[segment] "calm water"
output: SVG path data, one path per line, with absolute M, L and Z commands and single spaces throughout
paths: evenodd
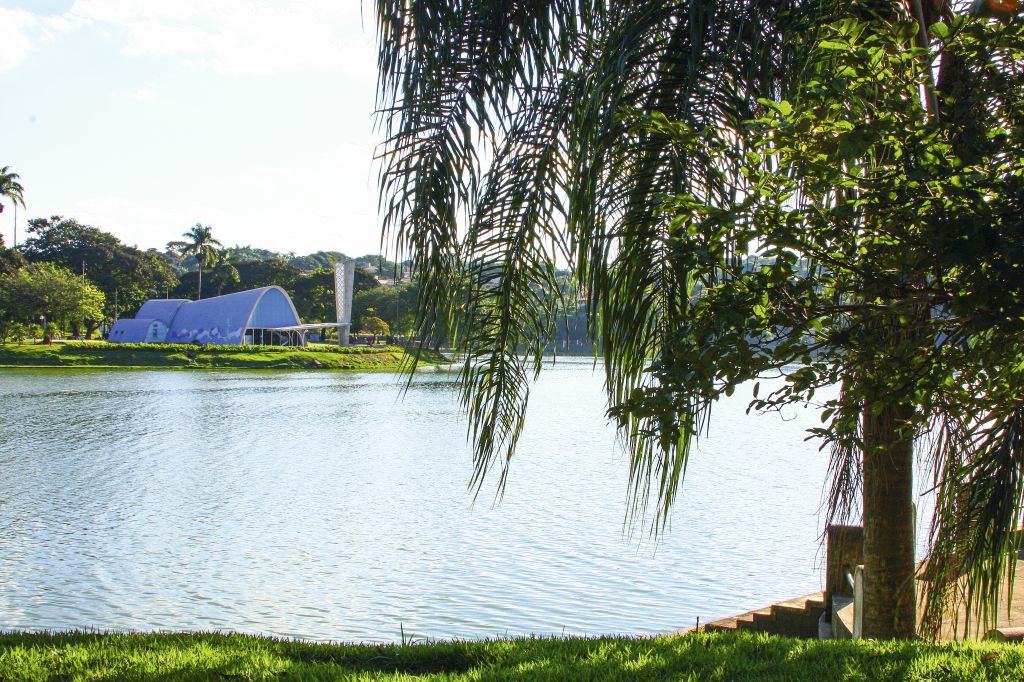
M 588 361 L 560 360 L 534 388 L 528 425 L 501 505 L 493 506 L 493 486 L 474 504 L 466 486 L 472 464 L 447 373 L 421 373 L 401 401 L 392 374 L 111 371 L 1 371 L 0 388 L 0 629 L 225 629 L 290 637 L 354 641 L 396 641 L 402 626 L 407 636 L 476 638 L 509 634 L 653 634 L 724 616 L 821 589 L 818 507 L 828 459 L 801 432 L 818 421 L 813 411 L 745 417 L 749 386 L 716 407 L 710 436 L 694 456 L 671 529 L 658 543 L 623 537 L 627 466 L 604 415 L 601 380 Z

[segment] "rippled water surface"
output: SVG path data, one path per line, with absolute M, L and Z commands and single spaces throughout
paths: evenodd
M 488 484 L 475 505 L 466 487 L 472 463 L 447 372 L 421 373 L 401 400 L 393 374 L 0 370 L 0 629 L 225 629 L 290 637 L 353 641 L 398 640 L 400 627 L 418 637 L 466 638 L 533 633 L 659 633 L 821 589 L 818 508 L 827 459 L 802 433 L 818 419 L 811 411 L 745 417 L 749 386 L 715 408 L 711 436 L 695 452 L 670 530 L 657 542 L 623 536 L 628 464 L 616 448 L 614 430 L 605 420 L 600 377 L 589 361 L 559 360 L 535 386 L 527 425 L 501 505 L 492 505 L 494 486 Z

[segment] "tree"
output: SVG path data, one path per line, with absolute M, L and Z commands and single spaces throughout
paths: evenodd
M 292 299 L 300 318 L 307 322 L 324 322 L 336 320 L 337 314 L 335 301 L 334 280 L 334 269 L 320 268 L 297 278 L 294 282 L 293 287 Z
M 83 318 L 100 319 L 105 301 L 103 294 L 99 289 L 68 270 L 52 263 L 32 263 L 14 272 L 0 276 L 0 302 L 13 318 L 34 321 L 41 316 L 62 326 Z
M 389 336 L 390 330 L 388 324 L 378 317 L 368 317 L 363 319 L 361 324 L 360 333 L 378 336 Z
M 9 272 L 13 271 L 25 265 L 26 261 L 22 253 L 14 248 L 3 248 L 2 239 L 0 239 L 0 273 Z
M 354 296 L 364 292 L 370 291 L 382 286 L 376 277 L 368 270 L 362 267 L 356 266 L 354 269 L 354 277 L 353 294 Z
M 925 86 L 931 118 L 965 124 L 978 95 L 967 55 L 948 46 L 937 90 L 921 61 L 930 39 L 927 27 L 949 17 L 946 2 L 909 0 L 907 9 L 886 1 L 830 4 L 813 2 L 543 3 L 497 5 L 473 0 L 441 6 L 383 0 L 378 5 L 383 124 L 387 133 L 381 186 L 385 233 L 421 276 L 417 323 L 426 338 L 450 338 L 466 356 L 459 382 L 474 436 L 474 486 L 496 465 L 503 485 L 522 428 L 531 377 L 536 377 L 558 303 L 555 260 L 570 263 L 574 286 L 566 295 L 586 301 L 589 339 L 604 349 L 610 408 L 630 455 L 631 519 L 661 529 L 680 486 L 694 441 L 704 430 L 713 398 L 778 365 L 768 359 L 797 358 L 805 367 L 791 374 L 787 392 L 756 403 L 768 408 L 786 399 L 810 400 L 821 376 L 813 365 L 822 348 L 803 340 L 826 327 L 818 315 L 790 330 L 772 311 L 780 302 L 737 297 L 749 275 L 744 257 L 751 239 L 763 239 L 767 286 L 778 296 L 791 296 L 791 318 L 817 290 L 821 263 L 801 263 L 798 249 L 739 220 L 760 190 L 743 175 L 753 139 L 745 122 L 760 119 L 825 66 L 816 55 L 829 48 L 830 24 L 846 19 L 869 21 L 883 37 L 903 18 L 910 18 L 887 49 L 903 62 L 889 76 Z M 913 552 L 908 453 L 922 438 L 935 396 L 910 391 L 906 372 L 887 373 L 930 338 L 917 329 L 947 308 L 920 301 L 902 305 L 910 285 L 895 286 L 887 270 L 884 277 L 822 290 L 869 311 L 854 318 L 859 336 L 826 338 L 848 386 L 823 436 L 837 448 L 835 513 L 851 498 L 848 482 L 863 486 L 869 584 L 867 637 L 913 637 Z M 888 215 L 877 194 L 867 192 L 854 203 L 844 187 L 828 196 L 843 211 L 859 205 L 867 222 Z M 842 161 L 873 158 L 882 145 L 862 122 L 845 144 L 855 147 Z M 896 266 L 903 243 L 869 250 L 880 268 Z M 837 230 L 816 247 L 846 254 L 852 234 Z M 916 287 L 933 280 L 926 267 L 909 277 Z M 1009 536 L 985 529 L 983 548 Z M 969 567 L 975 577 L 1000 563 L 987 561 Z M 954 552 L 937 539 L 932 552 L 940 559 Z M 864 173 L 865 162 L 856 161 L 839 173 Z M 944 480 L 960 491 L 956 468 Z M 914 126 L 925 122 L 918 99 Z M 911 175 L 908 184 L 918 190 L 924 179 Z
M 231 258 L 230 253 L 227 249 L 221 249 L 216 252 L 216 256 L 210 268 L 210 280 L 217 288 L 217 295 L 221 296 L 225 285 L 232 283 L 236 283 L 240 281 L 239 273 L 236 267 L 237 261 Z
M 134 311 L 157 292 L 167 291 L 175 280 L 172 270 L 158 253 L 145 252 L 124 244 L 112 234 L 59 215 L 29 220 L 29 236 L 21 251 L 27 261 L 38 263 L 47 262 L 57 264 L 75 273 L 81 273 L 84 265 L 87 281 L 96 285 L 104 294 L 106 302 L 102 313 L 94 318 L 86 317 L 84 334 L 88 337 L 103 321 L 114 317 L 115 296 L 120 311 Z M 83 319 L 71 320 L 72 325 L 77 329 Z
M 216 250 L 213 245 L 222 246 L 220 242 L 212 237 L 212 228 L 198 223 L 181 236 L 191 239 L 181 250 L 183 256 L 191 254 L 195 256 L 197 263 L 197 300 L 201 299 L 202 269 L 216 258 Z
M 293 258 L 288 261 L 291 265 L 298 267 L 307 273 L 321 269 L 331 269 L 336 263 L 346 259 L 346 257 L 343 253 L 335 251 L 328 251 L 326 252 L 321 250 L 309 255 Z
M 15 341 L 18 345 L 22 345 L 28 335 L 28 331 L 24 324 L 18 322 L 14 322 L 7 325 L 7 330 L 9 337 Z
M 928 60 L 906 47 L 919 31 L 914 22 L 850 21 L 822 29 L 822 48 L 808 68 L 816 74 L 790 102 L 766 103 L 767 115 L 748 126 L 749 139 L 760 146 L 742 159 L 745 201 L 713 206 L 682 195 L 665 204 L 673 228 L 665 246 L 707 286 L 678 319 L 670 362 L 701 369 L 686 376 L 661 360 L 652 369 L 662 385 L 623 410 L 651 410 L 671 396 L 707 401 L 742 381 L 774 370 L 787 378 L 787 387 L 752 404 L 758 410 L 795 402 L 807 404 L 823 386 L 842 385 L 840 398 L 823 402 L 825 427 L 814 431 L 833 452 L 832 514 L 843 521 L 862 505 L 867 570 L 865 628 L 885 636 L 913 636 L 915 630 L 913 474 L 914 448 L 936 475 L 937 503 L 923 624 L 935 636 L 944 611 L 956 601 L 960 574 L 967 573 L 965 600 L 981 618 L 998 596 L 999 579 L 1021 550 L 1016 535 L 1024 492 L 1019 479 L 1024 444 L 1019 442 L 1021 375 L 1024 296 L 1024 228 L 1019 217 L 1024 206 L 1024 139 L 1009 133 L 1024 116 L 1024 84 L 1009 76 L 1024 63 L 1024 34 L 1018 25 L 1002 32 L 960 20 L 936 27 L 946 53 L 979 78 L 957 94 L 943 90 L 938 117 L 929 115 L 919 95 Z M 720 247 L 733 240 L 757 243 L 768 257 L 754 267 Z M 692 130 L 659 122 L 658 127 L 684 144 L 693 144 Z
M 293 290 L 296 280 L 303 274 L 300 269 L 281 260 L 273 259 L 264 261 L 253 261 L 239 264 L 238 268 L 241 279 L 239 285 L 240 290 L 246 290 L 254 288 L 277 285 L 290 292 Z
M 415 322 L 415 311 L 418 289 L 415 283 L 407 283 L 398 287 L 392 285 L 376 287 L 368 291 L 359 293 L 353 297 L 352 314 L 354 324 L 359 328 L 362 320 L 367 317 L 376 316 L 386 322 L 391 330 L 398 334 L 399 329 L 404 333 L 413 329 Z
M 15 208 L 20 204 L 24 209 L 23 186 L 17 181 L 21 178 L 18 174 L 11 172 L 9 166 L 0 167 L 0 213 L 2 213 L 4 206 L 2 202 L 3 199 L 9 200 Z

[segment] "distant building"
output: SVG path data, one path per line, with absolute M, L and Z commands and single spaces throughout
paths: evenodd
M 277 285 L 195 301 L 179 299 L 156 299 L 148 301 L 142 306 L 135 319 L 118 319 L 108 335 L 108 341 L 122 343 L 187 343 L 194 342 L 217 345 L 306 345 L 306 335 L 310 330 L 342 326 L 337 323 L 302 325 L 289 295 Z

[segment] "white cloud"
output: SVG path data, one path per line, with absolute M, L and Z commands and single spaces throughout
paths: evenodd
M 35 49 L 37 43 L 52 41 L 60 34 L 69 32 L 81 24 L 81 20 L 75 17 L 62 16 L 42 17 L 21 9 L 8 9 L 0 8 L 0 71 L 6 70 L 18 65 L 23 59 Z
M 299 68 L 341 66 L 347 69 L 373 69 L 374 65 L 365 39 L 342 41 L 335 39 L 333 26 L 321 19 L 321 14 L 309 4 L 295 0 L 283 0 L 275 4 L 253 0 L 178 0 L 174 2 L 159 0 L 77 0 L 70 13 L 76 17 L 101 24 L 111 24 L 121 28 L 125 41 L 124 53 L 130 56 L 178 56 L 195 68 L 207 64 L 221 74 L 263 74 Z M 351 22 L 351 13 L 334 14 Z
M 130 95 L 130 97 L 139 101 L 155 101 L 157 97 L 156 96 L 157 88 L 152 84 L 148 82 L 145 86 L 138 88 L 135 92 Z
M 31 39 L 27 33 L 27 29 L 34 27 L 39 18 L 23 10 L 16 10 L 0 9 L 0 45 L 4 46 L 0 53 L 0 70 L 8 69 L 18 64 L 33 48 Z

